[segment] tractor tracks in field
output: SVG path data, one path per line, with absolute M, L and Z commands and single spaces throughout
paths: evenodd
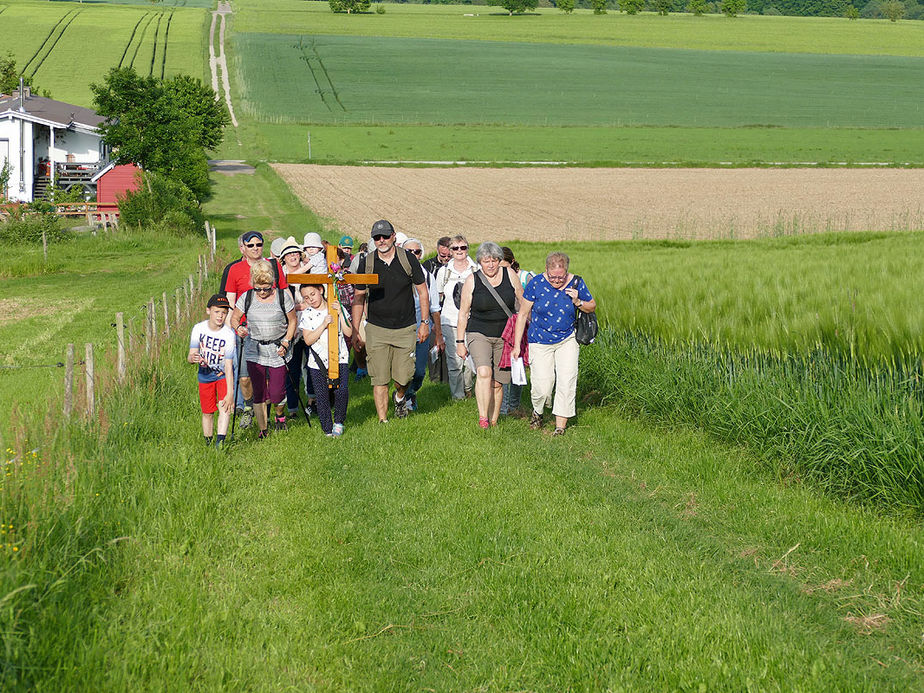
M 83 9 L 71 10 L 64 14 L 52 28 L 42 43 L 22 69 L 21 75 L 25 77 L 34 77 L 38 70 L 51 53 L 68 28 L 73 22 L 83 11 Z
M 327 108 L 330 112 L 339 111 L 343 112 L 347 111 L 317 49 L 314 37 L 308 37 L 307 45 L 304 37 L 300 36 L 295 48 L 300 52 L 300 58 L 305 62 L 309 69 L 316 85 L 316 91 Z

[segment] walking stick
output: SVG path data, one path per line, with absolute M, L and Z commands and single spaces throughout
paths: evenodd
M 237 370 L 235 382 L 234 397 L 233 405 L 234 409 L 230 431 L 231 439 L 233 439 L 236 421 L 237 401 L 239 392 L 243 354 L 243 339 L 238 336 Z
M 311 419 L 306 407 L 301 397 L 299 388 L 295 382 L 291 372 L 289 371 L 288 364 L 285 365 L 288 380 L 295 393 L 299 403 L 299 407 L 304 415 L 309 427 L 311 427 Z

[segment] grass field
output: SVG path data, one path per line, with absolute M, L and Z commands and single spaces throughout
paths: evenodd
M 593 44 L 691 49 L 799 53 L 924 56 L 920 25 L 916 22 L 854 21 L 838 18 L 815 18 L 743 16 L 730 20 L 722 16 L 672 15 L 665 17 L 648 14 L 629 16 L 614 11 L 602 16 L 595 16 L 588 10 L 577 10 L 569 16 L 553 9 L 538 9 L 538 15 L 508 17 L 502 8 L 486 6 L 385 4 L 386 14 L 347 15 L 331 13 L 328 2 L 296 0 L 238 0 L 235 4 L 236 31 L 275 34 L 333 34 L 376 37 L 426 37 L 431 38 L 574 44 Z
M 181 329 L 162 363 L 136 362 L 130 387 L 113 399 L 99 422 L 15 438 L 0 485 L 0 595 L 0 636 L 5 654 L 0 679 L 3 689 L 300 688 L 324 689 L 647 689 L 914 690 L 922 686 L 922 565 L 919 519 L 881 515 L 819 494 L 742 446 L 726 448 L 700 432 L 656 425 L 657 412 L 634 422 L 594 403 L 601 395 L 583 388 L 576 425 L 561 439 L 527 430 L 526 422 L 504 418 L 499 429 L 477 436 L 474 402 L 450 404 L 447 388 L 427 384 L 420 394 L 421 414 L 377 425 L 368 384 L 352 386 L 346 438 L 330 441 L 302 422 L 258 445 L 247 432 L 224 456 L 203 449 L 195 403 L 195 379 Z M 655 243 L 569 246 L 575 264 L 605 305 L 634 305 L 623 274 L 656 302 L 672 293 L 663 280 L 698 264 L 714 268 L 735 300 L 716 310 L 746 324 L 753 294 L 775 295 L 756 274 L 789 264 L 837 302 L 840 288 L 815 274 L 818 266 L 874 296 L 876 278 L 897 286 L 921 274 L 913 262 L 920 236 L 868 237 L 841 245 L 833 238 L 685 245 Z M 229 252 L 240 229 L 268 227 L 283 233 L 319 227 L 267 167 L 250 176 L 221 177 L 207 210 Z M 517 244 L 523 266 L 537 267 L 549 246 Z M 83 268 L 106 266 L 106 245 L 82 247 Z M 111 285 L 97 268 L 96 290 L 124 294 L 125 277 Z M 584 375 L 604 356 L 599 345 L 585 352 Z M 897 310 L 913 311 L 913 281 Z M 130 248 L 108 249 L 123 264 Z M 91 285 L 71 275 L 68 290 Z M 892 329 L 886 310 L 880 328 Z M 137 255 L 157 255 L 143 244 Z
M 207 77 L 207 48 L 205 40 L 207 14 L 203 9 L 181 7 L 169 9 L 111 4 L 60 2 L 30 2 L 11 4 L 0 16 L 0 46 L 12 53 L 20 70 L 32 77 L 40 88 L 49 90 L 55 99 L 84 106 L 93 106 L 89 83 L 101 81 L 111 67 L 132 66 L 141 74 L 160 77 L 183 73 L 202 79 Z M 81 66 L 75 75 L 75 65 Z
M 924 82 L 924 58 L 736 53 L 649 48 L 543 45 L 493 42 L 357 37 L 235 34 L 235 55 L 247 96 L 241 110 L 259 120 L 322 123 L 406 123 L 433 124 L 755 126 L 924 128 L 924 108 L 915 87 Z
M 313 160 L 328 162 L 385 161 L 568 161 L 585 165 L 664 164 L 720 165 L 835 162 L 853 165 L 863 161 L 924 166 L 924 112 L 914 96 L 924 68 L 919 27 L 913 22 L 898 23 L 776 17 L 724 17 L 592 15 L 541 11 L 538 16 L 506 17 L 484 7 L 387 5 L 385 15 L 334 16 L 325 3 L 272 0 L 268 3 L 238 2 L 230 22 L 235 36 L 231 44 L 232 87 L 241 117 L 241 144 L 230 138 L 220 152 L 223 157 L 278 161 L 307 161 L 307 135 L 311 131 Z M 894 75 L 882 80 L 881 68 Z

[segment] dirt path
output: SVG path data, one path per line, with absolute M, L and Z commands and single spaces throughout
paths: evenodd
M 225 31 L 226 25 L 225 16 L 232 13 L 231 5 L 226 2 L 220 2 L 217 9 L 212 14 L 212 19 L 210 28 L 209 51 L 209 60 L 211 75 L 212 87 L 216 94 L 220 94 L 219 85 L 219 70 L 221 77 L 221 86 L 233 127 L 238 126 L 231 99 L 225 48 Z M 218 46 L 220 51 L 216 57 L 215 50 L 215 41 L 216 25 L 220 22 Z
M 399 229 L 432 245 L 439 236 L 463 233 L 473 242 L 484 240 L 579 240 L 649 238 L 734 238 L 841 230 L 891 230 L 924 229 L 924 169 L 732 169 L 422 168 L 355 167 L 279 164 L 273 165 L 302 200 L 319 215 L 332 219 L 340 229 L 364 239 L 373 221 L 388 218 Z

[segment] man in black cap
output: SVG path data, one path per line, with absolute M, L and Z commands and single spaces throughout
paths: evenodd
M 393 380 L 395 384 L 394 402 L 396 418 L 407 417 L 408 410 L 405 394 L 414 372 L 416 344 L 427 340 L 430 330 L 430 316 L 429 297 L 423 271 L 416 257 L 395 245 L 396 235 L 393 226 L 387 220 L 379 220 L 373 225 L 371 234 L 376 251 L 368 253 L 357 271 L 363 273 L 376 273 L 379 281 L 376 285 L 357 285 L 352 312 L 353 324 L 359 326 L 367 306 L 367 322 L 364 336 L 361 329 L 355 331 L 354 340 L 360 349 L 365 344 L 367 355 L 367 365 L 373 388 L 374 401 L 380 423 L 387 421 L 389 386 Z M 415 330 L 416 318 L 414 291 L 418 294 L 421 315 L 427 317 Z

